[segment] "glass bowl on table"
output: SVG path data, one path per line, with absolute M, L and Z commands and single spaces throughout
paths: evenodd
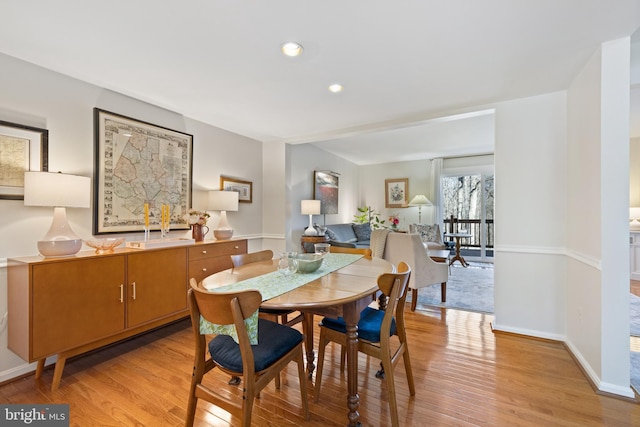
M 123 238 L 106 238 L 102 239 L 94 239 L 84 240 L 85 244 L 90 247 L 95 249 L 95 253 L 99 254 L 109 253 L 113 252 L 114 248 L 122 244 L 126 240 Z

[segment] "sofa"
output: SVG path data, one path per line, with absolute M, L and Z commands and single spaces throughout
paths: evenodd
M 367 223 L 363 224 L 347 223 L 342 224 L 335 224 L 325 225 L 326 229 L 325 234 L 330 244 L 334 246 L 348 247 L 351 248 L 367 248 L 370 246 L 371 226 Z

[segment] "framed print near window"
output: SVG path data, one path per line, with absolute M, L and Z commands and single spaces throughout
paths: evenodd
M 193 136 L 188 134 L 95 108 L 94 113 L 95 146 L 94 197 L 93 234 L 143 231 L 145 224 L 145 204 L 147 208 L 150 231 L 159 230 L 164 209 L 168 206 L 170 229 L 189 229 L 189 223 L 183 218 L 191 206 L 192 196 L 192 168 Z
M 321 214 L 338 214 L 338 202 L 339 178 L 337 174 L 335 173 L 324 171 L 314 171 L 314 192 L 313 196 L 315 200 L 321 200 Z
M 252 182 L 221 176 L 220 179 L 220 190 L 229 191 L 235 191 L 239 193 L 239 202 L 244 203 L 252 203 Z
M 48 171 L 48 130 L 4 121 L 0 121 L 0 199 L 24 200 L 24 172 L 29 171 Z
M 408 196 L 409 192 L 408 183 L 408 178 L 404 178 L 400 179 L 385 179 L 385 208 L 399 208 L 408 206 Z

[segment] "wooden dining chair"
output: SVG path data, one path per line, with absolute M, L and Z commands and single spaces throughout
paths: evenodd
M 231 260 L 233 264 L 234 268 L 247 264 L 257 262 L 265 261 L 273 259 L 273 251 L 269 250 L 264 250 L 246 254 L 231 255 Z M 290 310 L 284 310 L 260 308 L 260 313 L 269 318 L 279 322 L 288 326 L 291 326 L 302 321 L 303 318 L 302 313 L 290 320 L 289 320 L 288 316 L 292 314 L 296 311 Z
M 404 309 L 411 270 L 407 263 L 402 262 L 398 265 L 397 273 L 386 273 L 379 276 L 377 282 L 379 290 L 389 297 L 385 311 L 367 307 L 361 312 L 358 324 L 358 351 L 381 360 L 382 371 L 378 371 L 377 377 L 386 378 L 392 426 L 399 427 L 399 422 L 394 379 L 394 367 L 402 356 L 404 363 L 409 389 L 411 397 L 415 395 L 415 388 L 405 330 Z M 315 401 L 319 400 L 326 345 L 330 342 L 336 342 L 344 348 L 346 344 L 346 324 L 342 318 L 335 318 L 325 317 L 320 325 L 319 351 L 315 390 Z M 391 341 L 391 336 L 397 336 L 399 344 L 393 352 Z
M 341 253 L 360 254 L 364 255 L 365 258 L 370 259 L 372 258 L 372 250 L 369 248 L 352 248 L 335 246 L 331 245 L 330 248 L 330 253 Z
M 203 399 L 240 418 L 244 427 L 250 427 L 254 399 L 259 396 L 260 391 L 292 361 L 297 363 L 304 418 L 309 419 L 305 372 L 303 358 L 303 345 L 304 337 L 298 330 L 258 317 L 257 331 L 258 345 L 251 345 L 248 330 L 245 323 L 255 312 L 262 302 L 262 295 L 256 290 L 233 292 L 209 292 L 198 287 L 196 281 L 192 277 L 188 297 L 192 326 L 196 346 L 193 373 L 190 389 L 186 421 L 185 426 L 193 426 L 198 399 Z M 224 390 L 212 389 L 203 383 L 203 377 L 215 367 L 233 376 L 244 376 L 244 385 L 241 398 L 233 399 L 231 395 Z M 237 333 L 238 343 L 230 335 L 217 335 L 207 345 L 205 336 L 200 331 L 201 316 L 209 322 L 222 325 L 234 324 Z
M 245 264 L 256 262 L 264 261 L 273 259 L 273 251 L 269 250 L 263 250 L 261 251 L 244 254 L 231 255 L 231 260 L 234 267 L 238 267 Z

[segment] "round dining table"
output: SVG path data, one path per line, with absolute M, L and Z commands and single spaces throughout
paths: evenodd
M 304 315 L 303 326 L 307 359 L 307 371 L 310 378 L 314 369 L 313 330 L 313 315 L 318 315 L 344 318 L 346 325 L 346 341 L 348 394 L 347 399 L 348 415 L 348 426 L 359 426 L 358 366 L 357 362 L 358 342 L 357 326 L 361 311 L 373 301 L 378 290 L 377 278 L 380 274 L 395 272 L 395 266 L 388 261 L 378 258 L 367 259 L 363 257 L 354 262 L 313 280 L 299 287 L 262 302 L 262 308 L 299 311 Z M 219 272 L 204 278 L 200 285 L 208 289 L 213 289 L 277 271 L 278 259 L 252 263 Z M 287 280 L 287 276 L 282 274 L 282 280 Z

